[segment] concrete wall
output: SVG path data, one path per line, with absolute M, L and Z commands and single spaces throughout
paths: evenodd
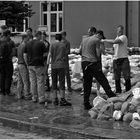
M 104 32 L 106 37 L 109 38 L 114 38 L 116 35 L 116 26 L 121 24 L 125 26 L 125 14 L 126 16 L 125 6 L 126 6 L 124 1 L 64 1 L 64 28 L 67 32 L 68 36 L 69 41 L 70 39 L 71 44 L 74 48 L 79 46 L 82 36 L 87 33 L 88 28 L 93 25 L 94 26 L 98 29 L 102 29 Z
M 140 27 L 139 22 L 139 1 L 129 1 L 128 4 L 128 33 L 129 45 L 132 46 L 138 46 L 140 45 L 139 42 L 139 25 Z
M 34 11 L 35 13 L 29 20 L 29 28 L 30 26 L 33 30 L 33 31 L 37 29 L 38 27 L 39 24 L 40 26 L 40 2 L 38 1 L 30 1 L 30 3 L 32 6 L 33 13 Z

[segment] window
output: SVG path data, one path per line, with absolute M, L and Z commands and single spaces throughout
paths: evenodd
M 50 1 L 48 2 L 44 2 L 40 5 L 42 5 L 42 15 L 43 13 L 42 18 L 43 18 L 41 23 L 44 25 L 45 25 L 49 26 L 47 27 L 50 28 L 50 32 L 53 33 L 60 32 L 62 30 L 63 24 L 62 26 L 63 22 L 63 14 L 62 1 L 60 2 L 61 1 L 56 2 L 56 1 L 54 2 Z
M 44 18 L 43 16 L 44 20 L 44 25 L 47 25 L 47 14 L 43 14 Z

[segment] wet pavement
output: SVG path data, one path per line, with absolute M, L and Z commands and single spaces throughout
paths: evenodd
M 45 136 L 49 136 L 55 138 L 62 138 L 60 139 L 73 138 L 120 138 L 118 139 L 125 138 L 140 138 L 139 130 L 136 130 L 130 127 L 128 123 L 113 121 L 114 120 L 106 121 L 101 121 L 95 120 L 90 118 L 87 111 L 83 109 L 83 98 L 80 94 L 79 92 L 73 92 L 72 97 L 72 106 L 70 107 L 55 106 L 51 103 L 49 103 L 47 107 L 44 106 L 37 103 L 33 103 L 32 101 L 18 100 L 15 95 L 14 97 L 0 95 L 0 123 L 4 126 L 8 126 L 17 129 L 21 130 L 25 130 L 29 132 L 33 132 L 40 135 Z M 91 99 L 92 100 L 93 99 L 95 95 L 93 95 Z
M 30 133 L 26 131 L 20 131 L 16 129 L 13 129 L 9 127 L 6 127 L 0 126 L 0 139 L 53 139 L 50 137 L 44 137 L 40 135 L 38 135 L 35 133 Z

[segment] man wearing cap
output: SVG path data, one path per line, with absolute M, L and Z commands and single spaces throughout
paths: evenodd
M 99 60 L 100 56 L 100 44 L 101 44 L 100 40 L 105 37 L 104 36 L 102 31 L 97 31 L 96 35 L 87 37 L 84 39 L 83 40 L 81 44 L 81 51 L 82 61 L 83 77 L 84 83 L 83 81 L 84 93 L 84 108 L 88 110 L 92 108 L 92 106 L 90 104 L 89 99 L 91 91 L 92 81 L 93 77 L 97 78 L 96 79 L 103 88 L 108 96 L 108 97 L 112 97 L 116 96 L 112 91 L 107 79 L 106 78 L 103 73 L 101 69 Z
M 125 83 L 126 91 L 129 91 L 131 89 L 130 72 L 130 66 L 128 57 L 127 44 L 128 46 L 127 41 L 128 43 L 126 35 L 123 34 L 124 28 L 122 25 L 119 25 L 117 28 L 117 37 L 114 39 L 105 39 L 101 41 L 104 42 L 105 42 L 113 44 L 114 52 L 113 68 L 114 72 L 115 83 L 116 89 L 116 93 L 120 93 L 122 92 L 120 79 L 121 77 L 121 73 L 122 73 L 125 80 Z

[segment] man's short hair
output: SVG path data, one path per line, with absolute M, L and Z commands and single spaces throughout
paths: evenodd
M 45 31 L 42 33 L 46 38 L 48 36 Z
M 56 34 L 55 37 L 55 39 L 61 41 L 62 39 L 62 34 Z
M 35 34 L 35 38 L 36 37 L 43 34 L 42 33 L 41 31 L 37 31 Z
M 117 28 L 122 28 L 120 29 L 124 30 L 124 26 L 122 25 L 118 25 Z
M 89 28 L 90 32 L 91 32 L 94 33 L 92 32 L 96 33 L 97 29 L 94 27 L 92 26 Z
M 3 30 L 5 30 L 9 28 L 5 25 L 1 25 L 0 29 L 1 28 Z
M 10 30 L 6 30 L 3 32 L 3 36 L 8 37 L 6 36 L 11 35 L 11 31 Z
M 62 31 L 61 34 L 62 35 L 66 36 L 67 35 L 66 31 Z

